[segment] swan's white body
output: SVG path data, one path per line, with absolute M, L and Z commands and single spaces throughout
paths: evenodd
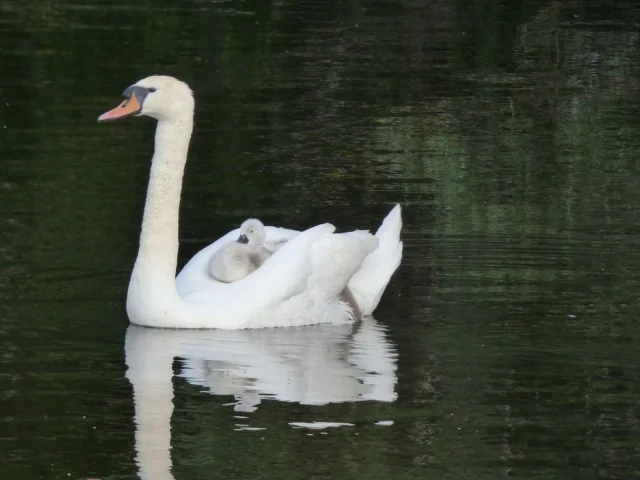
M 266 234 L 263 223 L 256 219 L 248 219 L 241 225 L 238 240 L 230 242 L 214 252 L 209 263 L 208 269 L 213 279 L 225 283 L 231 283 L 240 280 L 256 270 L 274 253 L 265 247 Z M 247 243 L 239 243 L 243 241 Z
M 401 260 L 402 246 L 399 236 L 402 224 L 399 204 L 393 208 L 374 236 L 364 230 L 335 234 L 333 224 L 322 224 L 301 232 L 266 226 L 266 243 L 286 241 L 261 268 L 241 280 L 231 283 L 221 283 L 214 280 L 207 271 L 209 259 L 222 246 L 237 238 L 239 229 L 231 231 L 195 255 L 176 277 L 178 246 L 178 219 L 182 180 L 193 124 L 194 103 L 191 91 L 186 84 L 170 77 L 153 76 L 142 80 L 127 90 L 135 93 L 119 107 L 102 115 L 100 119 L 113 119 L 136 113 L 155 117 L 158 122 L 138 254 L 131 277 L 127 297 L 127 312 L 131 322 L 143 326 L 173 328 L 208 328 L 235 329 L 305 325 L 321 323 L 345 323 L 353 318 L 352 309 L 341 298 L 341 293 L 348 287 L 362 316 L 370 315 L 376 307 L 386 286 Z M 141 108 L 134 110 L 127 106 L 128 102 Z

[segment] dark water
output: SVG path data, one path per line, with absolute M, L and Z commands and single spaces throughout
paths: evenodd
M 633 1 L 420 0 L 414 1 L 212 1 L 102 2 L 8 0 L 0 5 L 0 477 L 7 479 L 243 478 L 640 479 L 639 243 L 640 131 L 638 84 L 640 76 L 640 7 Z M 210 241 L 254 214 L 268 223 L 300 228 L 329 220 L 344 229 L 374 228 L 395 202 L 403 203 L 405 255 L 373 319 L 356 328 L 318 327 L 264 332 L 166 332 L 129 327 L 124 305 L 128 277 L 134 261 L 152 145 L 153 121 L 140 119 L 98 126 L 96 116 L 117 103 L 124 87 L 155 72 L 173 75 L 188 82 L 196 92 L 197 119 L 183 195 L 180 265 Z

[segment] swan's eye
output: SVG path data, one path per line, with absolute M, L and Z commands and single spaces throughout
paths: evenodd
M 255 232 L 252 230 L 248 233 L 252 234 Z
M 156 92 L 157 88 L 156 90 L 156 87 L 152 87 L 147 90 L 151 93 Z

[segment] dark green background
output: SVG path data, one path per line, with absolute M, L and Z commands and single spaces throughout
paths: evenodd
M 162 72 L 189 82 L 196 94 L 196 125 L 183 193 L 180 265 L 212 240 L 254 214 L 267 223 L 301 228 L 329 220 L 343 229 L 374 228 L 396 201 L 404 205 L 404 258 L 376 313 L 398 352 L 398 400 L 392 404 L 362 403 L 310 407 L 267 400 L 252 416 L 268 429 L 260 434 L 234 431 L 230 398 L 209 395 L 177 378 L 172 437 L 174 474 L 177 479 L 252 478 L 625 479 L 640 478 L 640 389 L 638 304 L 640 211 L 638 84 L 640 59 L 640 7 L 635 1 L 393 0 L 103 1 L 8 0 L 0 5 L 0 472 L 5 479 L 135 478 L 133 400 L 124 372 L 125 294 L 135 255 L 152 147 L 153 122 L 145 118 L 98 126 L 96 116 L 117 104 L 125 87 L 146 76 Z M 378 419 L 395 420 L 389 428 L 359 426 L 310 437 L 286 423 L 308 417 L 369 424 Z

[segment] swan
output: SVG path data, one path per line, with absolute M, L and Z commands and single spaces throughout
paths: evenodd
M 252 218 L 243 221 L 240 227 L 240 235 L 237 241 L 240 243 L 264 247 L 266 236 L 264 225 L 260 220 Z
M 264 245 L 266 235 L 263 223 L 256 219 L 248 219 L 240 226 L 240 235 L 237 240 L 226 245 L 214 253 L 209 263 L 209 272 L 215 280 L 226 283 L 230 283 L 242 279 L 257 269 L 271 256 L 271 252 Z
M 334 225 L 325 223 L 300 232 L 268 225 L 265 229 L 268 242 L 283 243 L 262 267 L 239 281 L 228 283 L 215 282 L 207 271 L 208 261 L 217 250 L 239 236 L 238 229 L 232 230 L 196 254 L 177 275 L 179 209 L 183 175 L 193 128 L 194 108 L 193 93 L 186 83 L 169 76 L 151 76 L 137 82 L 123 91 L 123 103 L 97 117 L 99 122 L 113 121 L 133 116 L 148 116 L 157 120 L 154 149 L 139 241 L 139 248 L 129 282 L 125 309 L 131 323 L 143 326 L 165 328 L 200 328 L 237 329 L 294 326 L 325 323 L 345 323 L 353 320 L 355 306 L 363 316 L 370 315 L 376 307 L 392 275 L 400 264 L 402 254 L 400 205 L 396 205 L 385 218 L 375 235 L 362 230 L 336 234 Z M 341 294 L 347 289 L 354 304 L 344 300 Z

